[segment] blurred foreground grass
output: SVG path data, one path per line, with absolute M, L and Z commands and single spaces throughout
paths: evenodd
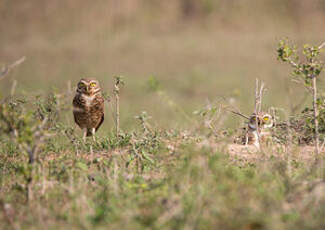
M 152 130 L 143 132 L 140 127 L 136 132 L 121 135 L 117 140 L 112 134 L 105 138 L 100 138 L 94 146 L 94 154 L 89 153 L 89 144 L 73 145 L 66 140 L 53 139 L 46 144 L 33 166 L 27 164 L 27 157 L 19 151 L 13 142 L 1 141 L 0 156 L 0 229 L 44 229 L 86 229 L 209 229 L 217 228 L 228 229 L 323 229 L 325 213 L 324 180 L 324 168 L 314 164 L 312 153 L 296 147 L 290 156 L 281 150 L 268 149 L 263 153 L 249 153 L 244 156 L 240 151 L 230 157 L 225 145 L 208 144 L 205 137 L 184 132 Z

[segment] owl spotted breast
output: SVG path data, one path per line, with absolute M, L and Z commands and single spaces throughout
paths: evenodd
M 83 137 L 85 141 L 86 136 L 92 136 L 94 137 L 95 133 L 100 127 L 104 120 L 104 99 L 101 93 L 101 89 L 97 80 L 93 79 L 81 79 L 77 86 L 76 94 L 73 100 L 73 111 L 74 119 L 76 123 L 80 128 L 84 130 L 84 134 Z

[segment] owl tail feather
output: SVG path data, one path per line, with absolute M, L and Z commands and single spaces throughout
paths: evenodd
M 91 129 L 87 129 L 87 134 L 86 135 L 87 137 L 92 136 L 92 134 Z

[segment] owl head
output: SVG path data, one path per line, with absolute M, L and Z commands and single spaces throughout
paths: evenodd
M 89 79 L 85 78 L 80 80 L 77 86 L 77 92 L 83 94 L 89 95 L 90 96 L 95 94 L 99 92 L 100 92 L 101 89 L 99 83 L 96 79 Z
M 256 115 L 254 112 L 250 117 L 250 119 L 248 123 L 249 128 L 253 130 L 257 130 L 257 128 L 258 126 L 260 129 L 261 123 L 261 121 L 260 116 L 256 116 Z M 256 128 L 256 124 L 257 126 Z
M 262 128 L 269 128 L 273 127 L 274 123 L 274 119 L 273 118 L 270 114 L 266 113 L 262 113 L 264 114 L 261 114 L 261 124 Z

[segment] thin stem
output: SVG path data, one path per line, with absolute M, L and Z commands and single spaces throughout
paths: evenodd
M 257 135 L 258 142 L 259 148 L 261 151 L 260 135 L 260 131 L 258 123 L 258 115 L 260 111 L 259 110 L 260 97 L 259 92 L 259 83 L 258 79 L 256 79 L 255 96 L 255 124 Z
M 292 169 L 291 165 L 292 159 L 292 137 L 291 126 L 289 116 L 287 116 L 287 126 L 286 124 L 287 130 L 287 135 L 286 148 L 287 161 L 288 169 L 288 173 L 291 177 L 292 173 Z
M 10 95 L 10 96 L 14 96 L 16 90 L 17 84 L 17 80 L 14 80 L 11 88 Z
M 317 99 L 317 90 L 316 79 L 315 75 L 312 79 L 313 97 L 313 113 L 314 117 L 315 133 L 315 150 L 316 154 L 319 154 L 319 131 L 318 116 Z
M 116 110 L 115 108 L 116 113 L 116 117 L 115 115 L 116 121 L 116 137 L 118 138 L 120 131 L 120 114 L 119 97 L 119 89 L 120 91 L 119 85 L 119 81 L 120 80 L 116 79 L 115 86 L 115 91 L 114 89 L 115 95 L 116 104 L 115 102 Z
M 319 49 L 323 49 L 321 48 L 325 47 L 325 42 L 324 42 L 317 48 Z
M 117 92 L 115 96 L 116 98 L 116 135 L 118 138 L 120 127 L 120 118 L 119 103 L 119 95 Z

